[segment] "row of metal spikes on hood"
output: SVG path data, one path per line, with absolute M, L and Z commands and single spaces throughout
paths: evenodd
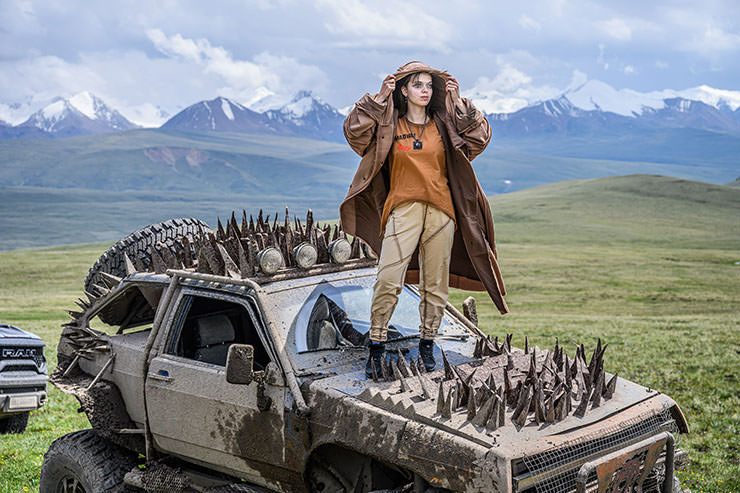
M 191 239 L 184 236 L 177 240 L 170 246 L 160 242 L 150 248 L 151 265 L 147 265 L 143 259 L 126 257 L 127 271 L 151 271 L 162 274 L 168 269 L 194 268 L 199 272 L 237 278 L 244 278 L 262 275 L 258 258 L 259 253 L 273 247 L 281 253 L 285 267 L 296 267 L 293 251 L 296 247 L 305 243 L 316 249 L 316 264 L 330 264 L 329 245 L 335 240 L 348 238 L 339 226 L 321 225 L 314 221 L 312 211 L 308 209 L 305 225 L 295 216 L 291 222 L 289 209 L 286 207 L 284 222 L 278 223 L 276 213 L 274 222 L 270 224 L 269 215 L 264 219 L 261 209 L 256 221 L 251 216 L 246 220 L 246 212 L 242 211 L 241 226 L 237 221 L 234 212 L 224 226 L 219 218 L 216 232 L 202 232 Z M 375 259 L 369 248 L 355 236 L 349 244 L 348 259 Z
M 396 357 L 388 355 L 382 361 L 380 369 L 376 368 L 373 359 L 371 364 L 374 381 L 400 381 L 401 392 L 416 392 L 425 400 L 436 398 L 436 410 L 443 418 L 450 418 L 453 413 L 464 410 L 467 419 L 475 425 L 494 430 L 504 425 L 504 417 L 507 406 L 512 411 L 511 419 L 519 428 L 525 425 L 529 416 L 536 423 L 552 423 L 563 419 L 571 413 L 578 417 L 584 416 L 589 407 L 593 409 L 600 406 L 602 399 L 610 399 L 615 392 L 617 380 L 616 373 L 607 383 L 603 365 L 603 357 L 607 346 L 602 346 L 600 338 L 588 364 L 586 360 L 584 345 L 577 345 L 575 359 L 571 361 L 564 353 L 557 340 L 554 351 L 545 351 L 545 358 L 538 371 L 536 348 L 531 348 L 525 338 L 525 359 L 511 352 L 511 335 L 507 335 L 505 342 L 498 344 L 497 340 L 492 344 L 508 357 L 503 372 L 503 382 L 497 385 L 494 373 L 499 367 L 492 369 L 487 376 L 480 375 L 474 380 L 476 373 L 486 370 L 479 367 L 467 374 L 458 366 L 452 366 L 442 350 L 444 376 L 439 380 L 437 391 L 433 392 L 434 382 L 428 377 L 420 359 L 416 360 L 410 357 L 408 363 L 399 350 Z M 516 366 L 523 361 L 528 361 L 527 369 Z

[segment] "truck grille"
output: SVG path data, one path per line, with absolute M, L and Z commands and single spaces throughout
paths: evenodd
M 0 389 L 0 395 L 8 394 L 29 393 L 43 391 L 45 390 L 45 386 L 27 386 L 23 387 L 4 388 Z
M 0 350 L 0 361 L 12 362 L 13 361 L 33 361 L 37 367 L 32 370 L 37 371 L 45 363 L 45 359 L 43 351 L 43 347 L 2 347 Z M 10 366 L 19 366 L 17 365 L 6 365 L 5 370 L 0 370 L 1 371 L 18 371 L 17 369 L 11 370 L 6 369 Z
M 16 365 L 7 365 L 3 367 L 0 371 L 5 372 L 30 371 L 37 373 L 39 368 L 35 365 L 29 364 L 18 364 Z
M 638 417 L 594 434 L 577 438 L 552 450 L 522 458 L 524 471 L 515 477 L 520 478 L 533 477 L 538 479 L 532 484 L 516 490 L 521 492 L 530 491 L 540 493 L 549 493 L 574 491 L 576 486 L 576 476 L 582 463 L 604 454 L 614 447 L 623 446 L 659 432 L 666 431 L 677 434 L 678 428 L 669 411 L 647 417 Z

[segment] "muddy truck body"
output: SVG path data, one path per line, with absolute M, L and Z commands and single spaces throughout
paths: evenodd
M 338 230 L 313 224 L 309 216 L 305 225 L 247 221 L 245 215 L 240 226 L 233 217 L 226 227 L 179 239 L 176 244 L 153 242 L 146 259 L 133 261 L 122 251 L 123 276 L 101 272 L 63 330 L 58 347 L 59 363 L 51 382 L 77 398 L 93 429 L 59 438 L 48 451 L 42 471 L 42 492 L 72 484 L 89 484 L 84 491 L 118 491 L 124 484 L 150 491 L 450 491 L 532 492 L 549 491 L 625 491 L 638 485 L 645 491 L 680 491 L 672 470 L 686 457 L 675 445 L 675 436 L 689 428 L 677 404 L 667 396 L 604 371 L 605 345 L 598 344 L 589 355 L 581 344 L 571 358 L 556 341 L 554 349 L 511 347 L 511 336 L 491 339 L 478 329 L 474 303 L 466 302 L 464 315 L 449 303 L 435 343 L 436 370 L 426 373 L 418 355 L 418 291 L 405 285 L 389 328 L 388 355 L 370 380 L 364 374 L 370 302 L 375 275 L 375 259 L 356 239 L 349 243 Z M 84 471 L 100 467 L 110 481 L 94 485 Z M 88 449 L 103 450 L 113 458 L 100 465 Z M 91 463 L 77 471 L 69 462 Z

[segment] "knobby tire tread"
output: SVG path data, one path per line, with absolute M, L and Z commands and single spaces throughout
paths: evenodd
M 125 277 L 126 273 L 124 252 L 134 263 L 138 257 L 147 268 L 151 265 L 150 250 L 151 246 L 161 242 L 168 246 L 173 246 L 174 242 L 184 236 L 191 239 L 199 233 L 212 231 L 206 223 L 196 218 L 178 218 L 150 225 L 130 234 L 113 245 L 105 252 L 99 258 L 90 269 L 84 281 L 84 290 L 92 292 L 93 284 L 101 284 L 98 278 L 101 271 L 120 277 Z

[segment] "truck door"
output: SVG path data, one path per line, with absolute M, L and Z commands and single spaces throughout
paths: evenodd
M 151 361 L 146 381 L 147 414 L 156 448 L 169 453 L 212 465 L 220 465 L 224 472 L 241 476 L 260 484 L 259 464 L 282 465 L 284 461 L 284 413 L 285 387 L 254 381 L 248 385 L 228 384 L 225 378 L 225 367 L 228 348 L 233 342 L 254 345 L 255 370 L 263 370 L 270 361 L 253 307 L 247 299 L 201 290 L 185 288 L 180 295 L 174 317 L 159 354 Z

